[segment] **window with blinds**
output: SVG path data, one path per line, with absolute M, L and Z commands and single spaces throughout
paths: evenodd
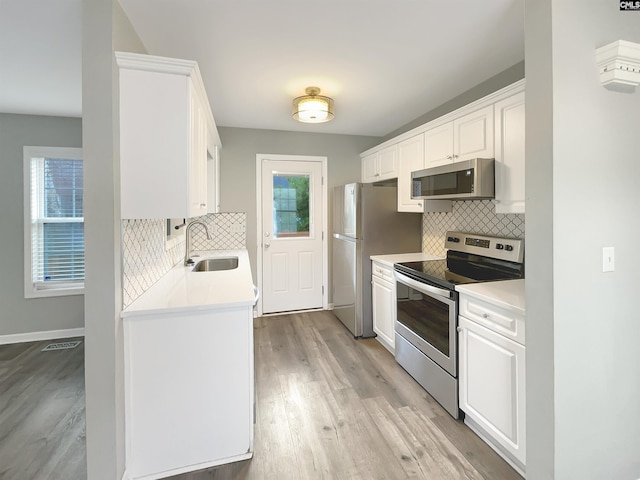
M 84 282 L 84 226 L 83 203 L 83 166 L 81 149 L 45 147 L 25 147 L 25 188 L 25 219 L 25 252 L 25 297 L 78 294 L 83 292 Z

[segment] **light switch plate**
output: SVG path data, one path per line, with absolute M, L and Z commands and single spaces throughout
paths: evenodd
M 610 272 L 615 270 L 615 251 L 614 247 L 603 247 L 602 268 L 602 272 Z

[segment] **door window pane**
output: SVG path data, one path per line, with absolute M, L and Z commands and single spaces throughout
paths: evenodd
M 310 179 L 310 175 L 294 175 L 274 174 L 273 179 L 273 235 L 275 238 L 304 237 L 310 237 L 309 199 Z

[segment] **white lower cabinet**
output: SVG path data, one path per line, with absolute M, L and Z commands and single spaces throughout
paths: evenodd
M 396 284 L 393 275 L 393 270 L 382 264 L 374 261 L 372 265 L 372 303 L 373 329 L 377 336 L 377 340 L 392 353 L 394 353 L 395 347 L 396 290 Z
M 460 408 L 465 414 L 465 423 L 482 437 L 500 454 L 523 474 L 526 465 L 525 404 L 525 346 L 463 316 L 464 306 L 459 317 L 459 400 Z M 483 314 L 482 318 L 490 320 L 497 313 L 494 307 L 490 312 Z M 465 296 L 460 294 L 461 305 L 465 305 Z M 503 314 L 500 319 L 506 318 L 509 314 Z
M 147 313 L 128 316 L 123 319 L 125 347 L 125 405 L 127 474 L 130 479 L 156 479 L 249 458 L 253 450 L 254 393 L 253 340 L 253 316 L 251 307 L 183 311 L 179 313 Z

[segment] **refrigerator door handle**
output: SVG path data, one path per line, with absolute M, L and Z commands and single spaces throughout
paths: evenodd
M 340 240 L 351 241 L 356 241 L 357 239 L 353 237 L 351 237 L 336 233 L 333 233 L 333 237 Z

